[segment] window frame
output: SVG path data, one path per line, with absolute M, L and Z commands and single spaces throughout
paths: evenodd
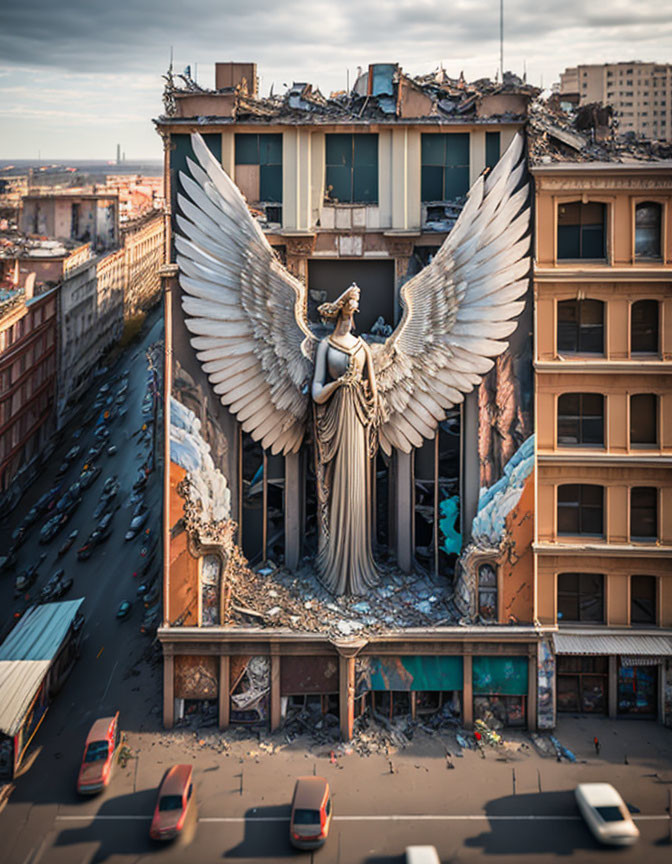
M 468 194 L 470 186 L 471 168 L 471 132 L 422 132 L 421 136 L 420 149 L 420 192 L 421 204 L 434 204 L 449 201 L 453 201 Z M 424 197 L 423 188 L 425 183 L 424 174 L 426 168 L 435 168 L 441 170 L 441 189 L 443 196 L 439 198 Z M 464 192 L 451 197 L 446 196 L 446 181 L 448 176 L 447 172 L 454 170 L 464 171 L 466 168 L 466 183 Z M 451 137 L 456 138 L 459 134 L 461 147 L 466 144 L 466 164 L 449 164 L 449 150 L 448 143 Z M 424 148 L 431 143 L 436 144 L 439 140 L 443 146 L 443 160 L 441 164 L 425 162 Z
M 649 574 L 630 574 L 628 587 L 629 603 L 629 625 L 642 626 L 660 626 L 660 619 L 659 615 L 660 609 L 660 579 L 658 576 Z M 642 578 L 652 580 L 653 584 L 653 602 L 654 604 L 652 620 L 633 620 L 633 580 Z
M 575 194 L 566 196 L 558 196 L 554 198 L 554 259 L 556 266 L 569 265 L 588 262 L 610 265 L 614 262 L 612 260 L 613 240 L 612 236 L 613 226 L 613 211 L 614 199 L 610 197 L 579 195 Z M 560 207 L 575 204 L 582 206 L 596 204 L 604 206 L 603 238 L 604 252 L 603 257 L 595 258 L 582 257 L 568 258 L 560 257 L 559 250 Z
M 605 420 L 607 413 L 607 397 L 604 393 L 580 391 L 570 391 L 562 393 L 558 393 L 556 401 L 556 448 L 561 449 L 570 448 L 593 449 L 606 449 L 607 445 L 605 434 L 607 426 Z M 578 439 L 576 443 L 565 443 L 560 441 L 561 399 L 572 396 L 579 397 L 579 407 L 576 415 L 577 423 Z M 585 415 L 582 409 L 583 400 L 586 396 L 600 399 L 602 408 L 600 417 L 602 426 L 601 442 L 583 442 L 584 422 L 596 419 L 598 415 Z M 570 414 L 564 414 L 563 417 L 570 417 L 575 416 Z
M 378 132 L 337 133 L 326 133 L 325 138 L 324 162 L 325 194 L 325 203 L 334 206 L 380 206 L 380 138 Z M 356 159 L 356 139 L 375 139 L 375 168 L 376 177 L 373 198 L 360 200 L 356 197 L 357 179 L 356 174 L 357 170 Z M 326 197 L 329 185 L 334 187 L 334 183 L 330 183 L 329 172 L 330 168 L 349 168 L 350 174 L 350 194 L 348 199 L 341 197 L 336 200 Z M 329 163 L 329 141 L 336 138 L 350 138 L 351 142 L 350 151 L 350 162 L 346 161 L 343 165 L 336 162 Z M 373 165 L 364 164 L 359 166 L 360 169 L 374 167 Z
M 628 394 L 628 410 L 629 414 L 628 433 L 628 446 L 630 450 L 659 450 L 661 437 L 660 420 L 660 409 L 661 403 L 659 394 L 646 391 Z M 655 442 L 633 442 L 632 438 L 633 430 L 633 418 L 636 413 L 633 409 L 632 403 L 635 398 L 644 396 L 653 397 L 655 401 L 654 406 Z
M 555 351 L 556 355 L 601 357 L 607 359 L 606 347 L 608 343 L 607 335 L 607 301 L 594 297 L 586 297 L 581 299 L 572 298 L 556 299 L 555 306 Z M 582 304 L 587 302 L 600 303 L 602 311 L 602 321 L 601 325 L 602 335 L 602 350 L 598 352 L 581 349 L 581 314 Z M 560 314 L 561 304 L 578 303 L 578 314 L 576 326 L 576 349 L 560 348 Z M 588 325 L 584 325 L 586 330 Z
M 667 260 L 667 202 L 665 198 L 653 196 L 636 196 L 631 199 L 631 263 L 653 263 Z M 657 257 L 647 257 L 645 258 L 636 256 L 636 214 L 638 205 L 643 204 L 656 204 L 660 206 L 660 255 Z
M 628 496 L 628 537 L 630 543 L 640 544 L 645 544 L 658 543 L 660 536 L 660 517 L 661 513 L 660 500 L 660 487 L 648 484 L 650 485 L 630 486 Z M 655 535 L 633 534 L 633 494 L 636 490 L 653 490 L 655 494 L 654 498 L 655 504 Z M 638 509 L 645 509 L 640 506 Z
M 606 515 L 606 488 L 603 484 L 595 483 L 561 483 L 556 486 L 556 503 L 556 537 L 591 537 L 604 540 L 606 536 L 605 527 L 607 523 Z M 602 500 L 600 509 L 601 517 L 601 531 L 597 533 L 582 530 L 583 524 L 583 509 L 598 509 L 592 505 L 584 504 L 582 500 L 584 487 L 602 489 Z M 561 507 L 567 509 L 571 506 L 578 508 L 578 531 L 560 531 L 560 517 Z M 560 490 L 566 487 L 578 487 L 579 494 L 575 505 L 572 501 L 560 502 Z
M 628 351 L 630 358 L 634 357 L 659 357 L 661 349 L 661 299 L 653 297 L 642 297 L 631 301 L 629 305 L 628 330 Z M 656 329 L 657 341 L 657 346 L 653 351 L 649 350 L 633 350 L 633 313 L 636 306 L 642 303 L 655 303 L 657 310 Z
M 570 624 L 604 624 L 606 619 L 607 581 L 604 573 L 567 571 L 556 574 L 556 623 Z M 582 595 L 589 596 L 589 592 L 581 589 L 581 581 L 583 577 L 593 579 L 598 576 L 601 581 L 600 585 L 601 605 L 599 617 L 581 617 L 582 607 L 581 599 Z M 577 618 L 565 618 L 560 609 L 560 601 L 561 595 L 568 597 L 575 597 L 577 610 Z M 560 578 L 571 576 L 577 577 L 577 591 L 567 589 L 561 590 Z

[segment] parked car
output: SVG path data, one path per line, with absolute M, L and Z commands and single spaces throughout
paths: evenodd
M 87 737 L 82 761 L 77 780 L 77 790 L 79 794 L 95 794 L 101 791 L 109 784 L 113 767 L 115 754 L 120 744 L 121 734 L 119 723 L 119 711 L 114 716 L 102 718 L 94 722 Z
M 133 518 L 125 535 L 125 540 L 128 541 L 134 539 L 139 534 L 149 517 L 149 510 L 146 510 Z
M 92 446 L 89 450 L 87 454 L 87 459 L 90 461 L 94 461 L 101 453 L 104 448 L 104 444 L 99 442 Z
M 101 491 L 101 494 L 105 495 L 109 494 L 111 490 L 116 486 L 118 490 L 118 478 L 116 474 L 114 474 L 107 477 Z
M 81 474 L 79 480 L 82 489 L 87 489 L 90 487 L 101 472 L 101 468 L 99 466 L 89 465 Z
M 117 451 L 117 446 L 115 445 L 110 445 L 107 449 L 107 455 L 111 457 L 112 456 L 116 455 Z
M 78 549 L 77 554 L 77 559 L 81 561 L 88 560 L 91 556 L 96 545 L 95 541 L 88 540 L 84 545 Z
M 144 582 L 139 585 L 136 592 L 138 597 L 144 597 L 151 591 L 153 584 L 153 579 L 152 581 Z
M 65 512 L 60 512 L 51 517 L 42 527 L 40 531 L 39 542 L 42 543 L 48 543 L 62 529 L 69 519 L 72 511 L 70 510 Z
M 633 844 L 639 839 L 639 831 L 635 825 L 625 804 L 619 793 L 610 783 L 586 783 L 577 785 L 575 792 L 575 798 L 580 811 L 589 829 L 597 841 L 606 845 L 628 846 Z
M 41 602 L 47 602 L 56 598 L 58 587 L 65 574 L 64 569 L 59 569 L 52 574 L 47 582 L 43 587 L 40 593 L 40 598 Z
M 71 547 L 75 541 L 78 535 L 78 530 L 76 529 L 69 534 L 67 539 L 61 545 L 58 550 L 58 557 L 63 557 Z
M 147 609 L 151 607 L 159 600 L 160 594 L 159 587 L 156 585 L 148 591 L 145 595 L 143 599 L 144 604 Z
M 56 476 L 58 478 L 63 476 L 68 470 L 70 466 L 70 462 L 64 461 L 60 465 L 57 471 Z
M 165 773 L 158 791 L 157 800 L 150 828 L 150 838 L 157 840 L 172 840 L 180 834 L 184 826 L 186 816 L 190 806 L 194 806 L 193 785 L 193 770 L 191 765 L 182 764 L 173 766 Z
M 28 526 L 22 524 L 13 531 L 11 536 L 12 542 L 12 548 L 14 551 L 20 547 L 27 537 L 28 533 Z
M 27 567 L 16 577 L 15 584 L 15 596 L 18 596 L 32 586 L 36 580 L 38 573 L 38 565 L 32 564 Z
M 290 822 L 290 841 L 297 849 L 315 849 L 323 845 L 328 835 L 332 814 L 332 809 L 329 785 L 325 778 L 313 776 L 305 776 L 297 778 L 292 802 Z
M 9 554 L 0 556 L 0 573 L 7 572 L 12 569 L 16 566 L 17 560 L 16 554 L 13 550 L 9 550 Z
M 81 447 L 79 445 L 75 445 L 65 454 L 65 461 L 70 463 L 74 461 L 79 455 L 81 451 Z
M 108 439 L 110 435 L 109 429 L 104 425 L 100 425 L 96 430 L 94 434 L 97 439 L 104 441 Z
M 117 619 L 121 620 L 126 618 L 130 614 L 132 607 L 132 601 L 124 600 L 119 607 L 116 615 Z

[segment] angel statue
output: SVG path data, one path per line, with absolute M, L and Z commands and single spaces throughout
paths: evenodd
M 197 133 L 192 135 L 192 147 L 198 163 L 188 159 L 189 175 L 180 171 L 178 234 L 175 238 L 185 324 L 192 335 L 191 343 L 217 395 L 251 437 L 274 454 L 298 452 L 311 420 L 315 439 L 319 511 L 318 573 L 325 586 L 335 594 L 362 594 L 378 580 L 371 547 L 370 463 L 379 445 L 388 456 L 394 448 L 406 453 L 434 435 L 448 408 L 462 401 L 493 365 L 493 359 L 507 349 L 528 285 L 529 257 L 529 208 L 522 135 L 518 134 L 493 170 L 475 181 L 458 221 L 429 265 L 404 284 L 400 292 L 403 314 L 394 332 L 381 344 L 369 344 L 352 333 L 354 313 L 358 310 L 360 290 L 353 284 L 335 302 L 322 304 L 318 311 L 325 322 L 334 322 L 334 331 L 320 342 L 307 321 L 307 288 L 281 264 L 237 189 Z

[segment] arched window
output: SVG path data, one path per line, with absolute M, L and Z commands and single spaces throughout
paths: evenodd
M 484 563 L 479 566 L 478 571 L 478 611 L 480 616 L 487 621 L 497 621 L 497 574 L 495 565 L 488 563 Z
M 601 394 L 581 393 L 566 393 L 558 397 L 557 440 L 559 446 L 604 446 L 604 399 Z
M 659 304 L 657 300 L 640 300 L 631 305 L 631 354 L 638 353 L 657 354 L 659 350 Z
M 569 300 L 558 302 L 557 339 L 557 350 L 562 353 L 604 354 L 604 302 L 587 298 L 586 300 Z
M 635 222 L 635 259 L 659 259 L 661 255 L 661 236 L 662 208 L 660 204 L 653 202 L 643 202 L 636 205 Z

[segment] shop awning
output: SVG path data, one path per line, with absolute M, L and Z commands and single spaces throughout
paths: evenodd
M 556 655 L 624 655 L 629 658 L 640 657 L 672 657 L 672 636 L 630 633 L 595 633 L 557 632 L 552 634 Z
M 16 625 L 0 648 L 0 732 L 10 736 L 15 735 L 21 727 L 26 712 L 68 633 L 83 599 L 33 606 Z

